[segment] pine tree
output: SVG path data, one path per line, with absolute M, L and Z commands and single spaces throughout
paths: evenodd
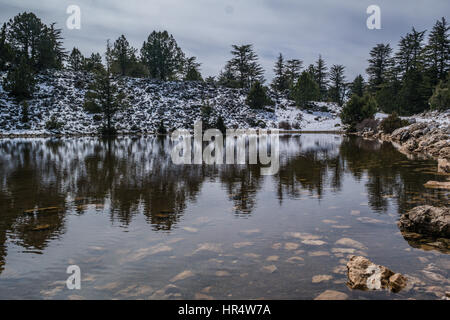
M 7 26 L 5 22 L 2 26 L 0 33 L 0 71 L 6 71 L 8 66 L 12 61 L 14 56 L 12 49 L 10 45 L 7 41 L 7 37 L 6 30 Z
M 440 20 L 438 20 L 430 32 L 428 40 L 428 44 L 425 49 L 427 67 L 430 69 L 430 75 L 432 84 L 435 85 L 441 80 L 445 80 L 446 75 L 450 68 L 450 41 L 448 33 L 450 27 L 447 23 L 446 19 L 444 17 Z
M 327 91 L 328 77 L 327 79 L 328 75 L 326 64 L 321 55 L 319 55 L 319 57 L 315 64 L 314 69 L 314 78 L 319 87 L 320 97 L 318 98 L 322 101 L 326 99 Z
M 392 49 L 389 44 L 377 44 L 370 52 L 369 66 L 366 70 L 369 77 L 368 83 L 368 87 L 371 92 L 375 92 L 380 89 L 380 86 L 386 82 L 388 78 L 394 63 L 392 56 Z
M 239 88 L 240 84 L 230 62 L 228 62 L 225 66 L 224 70 L 221 71 L 218 78 L 218 82 L 219 84 L 229 88 Z
M 15 53 L 18 60 L 24 58 L 34 67 L 37 62 L 38 48 L 42 33 L 45 26 L 37 16 L 33 13 L 24 12 L 17 15 L 14 18 L 10 19 L 7 25 L 7 35 L 8 41 L 11 45 Z
M 215 128 L 219 130 L 222 134 L 225 134 L 227 129 L 223 119 L 222 116 L 219 116 L 217 119 L 215 126 Z
M 113 120 L 116 113 L 120 110 L 126 108 L 125 97 L 126 99 L 124 92 L 120 90 L 118 86 L 112 82 L 112 75 L 109 69 L 105 71 L 98 71 L 93 82 L 90 86 L 89 90 L 86 94 L 85 98 L 84 109 L 93 113 L 103 113 L 103 126 L 100 131 L 104 135 L 115 135 L 116 131 Z
M 344 73 L 345 67 L 342 65 L 333 65 L 330 70 L 330 74 L 329 75 L 331 83 L 329 90 L 329 97 L 330 101 L 338 103 L 341 106 L 343 102 L 345 94 L 345 77 Z
M 102 58 L 100 54 L 98 53 L 92 53 L 90 57 L 85 59 L 83 69 L 88 72 L 92 72 L 96 73 L 97 72 L 101 72 L 105 71 L 105 69 L 102 62 Z
M 186 59 L 185 66 L 185 71 L 184 80 L 189 81 L 203 81 L 203 79 L 200 72 L 200 68 L 201 64 L 196 61 L 196 57 L 191 57 Z
M 130 74 L 133 68 L 133 64 L 135 59 L 135 54 L 137 50 L 131 47 L 125 36 L 121 35 L 114 43 L 112 47 L 109 48 L 110 52 L 108 53 L 109 55 L 111 72 L 118 75 L 125 76 Z
M 19 102 L 25 99 L 32 98 L 35 88 L 36 81 L 35 78 L 34 71 L 29 65 L 26 59 L 23 56 L 19 63 L 14 65 L 8 72 L 3 82 L 3 86 L 5 90 Z
M 358 75 L 350 85 L 349 88 L 348 96 L 351 97 L 352 95 L 356 95 L 360 97 L 361 97 L 364 95 L 365 89 L 365 82 L 363 77 L 361 76 L 363 75 Z
M 227 64 L 228 71 L 231 71 L 238 82 L 239 87 L 248 89 L 256 82 L 263 83 L 265 82 L 263 75 L 264 71 L 258 62 L 258 57 L 256 53 L 255 53 L 251 44 L 237 46 L 239 45 L 232 45 L 232 49 L 231 53 L 233 57 Z
M 288 84 L 288 88 L 292 88 L 293 87 L 300 76 L 302 67 L 304 62 L 298 59 L 291 59 L 286 62 L 286 71 L 285 71 Z
M 306 71 L 304 71 L 299 78 L 292 92 L 292 97 L 296 102 L 297 106 L 304 108 L 309 106 L 309 102 L 316 101 L 320 98 L 320 92 L 318 84 L 314 80 L 310 73 Z
M 85 63 L 85 59 L 81 52 L 75 47 L 72 50 L 71 54 L 69 55 L 68 62 L 68 69 L 74 71 L 81 71 L 83 68 Z
M 261 83 L 257 81 L 255 82 L 254 82 L 249 92 L 246 102 L 251 108 L 256 109 L 260 109 L 264 107 L 264 106 L 273 105 L 273 103 L 267 95 L 267 91 L 265 87 L 263 87 Z
M 141 51 L 141 59 L 148 69 L 150 77 L 163 80 L 175 80 L 183 70 L 184 60 L 184 54 L 179 46 L 173 36 L 166 31 L 159 32 L 153 31 L 143 45 Z
M 36 65 L 37 70 L 54 69 L 60 69 L 63 67 L 63 63 L 67 56 L 63 46 L 61 33 L 61 29 L 56 29 L 54 23 L 49 26 L 51 27 L 44 26 L 41 33 L 40 38 L 38 45 L 38 51 Z
M 401 37 L 398 47 L 399 47 L 398 51 L 395 56 L 396 66 L 396 70 L 402 77 L 412 69 L 417 70 L 423 68 L 424 56 L 424 49 L 423 42 L 425 31 L 419 32 L 412 28 L 412 31 L 405 36 L 406 37 Z
M 288 83 L 286 75 L 286 68 L 284 60 L 283 55 L 280 53 L 273 69 L 275 76 L 273 80 L 271 85 L 274 90 L 280 92 L 285 91 L 288 87 Z

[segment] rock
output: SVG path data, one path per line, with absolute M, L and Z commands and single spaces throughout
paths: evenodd
M 342 238 L 335 242 L 336 246 L 337 245 L 345 246 L 359 249 L 364 250 L 368 248 L 363 245 L 363 244 L 355 240 L 348 238 Z
M 389 278 L 389 287 L 393 292 L 397 292 L 401 291 L 405 286 L 406 288 L 407 281 L 406 277 L 399 273 L 396 273 Z
M 375 264 L 365 257 L 359 256 L 352 256 L 347 264 L 348 274 L 348 280 L 347 284 L 351 289 L 368 290 L 373 290 L 390 289 L 395 292 L 398 292 L 405 287 L 407 282 L 405 277 L 400 274 L 396 274 L 389 269 L 383 266 Z M 390 280 L 394 281 L 392 284 Z
M 276 271 L 277 269 L 278 268 L 274 265 L 270 265 L 268 266 L 263 266 L 261 270 L 268 273 L 272 273 Z
M 427 188 L 437 189 L 441 189 L 450 190 L 450 182 L 444 182 L 432 181 L 428 181 L 424 186 Z
M 315 300 L 346 300 L 348 299 L 348 295 L 344 293 L 338 291 L 330 290 L 326 290 L 314 299 Z
M 312 277 L 312 283 L 319 283 L 328 281 L 334 278 L 330 275 L 317 275 Z
M 424 234 L 450 238 L 450 208 L 446 207 L 419 206 L 402 215 L 398 223 L 398 225 L 402 231 L 417 232 L 415 233 Z
M 302 243 L 305 244 L 309 245 L 320 246 L 325 244 L 327 243 L 321 240 L 303 240 Z
M 42 225 L 38 225 L 32 228 L 31 231 L 44 231 L 50 229 L 51 226 L 49 224 L 46 224 Z
M 438 172 L 441 173 L 450 173 L 450 161 L 448 159 L 440 158 L 442 159 L 438 159 Z
M 194 274 L 192 271 L 188 270 L 187 270 L 180 273 L 171 279 L 170 282 L 174 282 L 186 279 L 195 275 Z

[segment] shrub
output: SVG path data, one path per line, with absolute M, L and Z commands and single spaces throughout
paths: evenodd
M 402 120 L 395 111 L 393 113 L 384 119 L 382 121 L 380 125 L 381 128 L 384 133 L 386 133 L 390 134 L 399 128 L 404 127 L 409 125 L 409 122 L 406 120 Z
M 374 98 L 370 95 L 367 94 L 362 97 L 356 96 L 358 95 L 353 95 L 349 101 L 345 105 L 340 116 L 343 123 L 349 126 L 348 129 L 351 131 L 356 130 L 356 125 L 360 123 L 364 120 L 373 118 L 377 110 L 377 104 Z
M 50 119 L 45 123 L 45 129 L 51 131 L 58 131 L 63 127 L 63 123 L 58 121 L 55 115 L 52 115 Z
M 287 130 L 291 130 L 292 128 L 291 124 L 287 121 L 281 121 L 278 126 L 280 128 L 278 129 Z
M 29 120 L 29 106 L 26 100 L 22 102 L 21 111 L 21 122 L 23 123 L 27 123 Z
M 433 94 L 429 101 L 431 108 L 435 110 L 444 111 L 450 108 L 450 79 L 447 79 L 447 81 L 442 81 L 438 84 L 434 90 Z
M 378 132 L 378 127 L 379 123 L 378 120 L 371 118 L 373 119 L 364 119 L 363 121 L 356 125 L 356 129 L 358 132 L 362 132 L 367 130 L 371 131 L 375 133 Z
M 251 88 L 248 95 L 246 102 L 251 108 L 256 109 L 261 109 L 261 108 L 269 105 L 273 105 L 274 103 L 267 95 L 266 90 L 267 89 L 263 87 L 260 82 L 256 81 Z

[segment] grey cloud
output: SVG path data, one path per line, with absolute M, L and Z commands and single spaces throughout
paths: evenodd
M 419 30 L 430 29 L 436 20 L 450 12 L 450 2 L 446 0 L 422 1 L 396 0 L 348 0 L 344 1 L 328 0 L 305 1 L 283 0 L 142 0 L 111 0 L 107 1 L 93 0 L 70 1 L 50 0 L 28 0 L 14 1 L 0 0 L 0 21 L 6 21 L 21 11 L 33 11 L 47 23 L 55 22 L 62 28 L 67 49 L 77 46 L 85 55 L 94 52 L 104 52 L 107 39 L 115 39 L 121 34 L 125 34 L 134 47 L 139 48 L 152 30 L 166 29 L 175 36 L 180 45 L 188 54 L 197 56 L 202 65 L 203 75 L 217 75 L 228 58 L 231 44 L 253 43 L 255 48 L 266 71 L 267 78 L 271 78 L 274 61 L 279 52 L 283 52 L 287 58 L 299 58 L 305 61 L 305 67 L 316 60 L 318 55 L 322 54 L 328 64 L 345 64 L 349 80 L 367 68 L 368 53 L 371 47 L 380 42 L 390 43 L 395 47 L 399 39 L 414 26 Z M 66 9 L 69 4 L 78 4 L 82 11 L 82 30 L 69 30 L 64 27 L 67 18 Z M 366 8 L 372 4 L 380 5 L 382 13 L 382 30 L 367 30 L 366 25 Z

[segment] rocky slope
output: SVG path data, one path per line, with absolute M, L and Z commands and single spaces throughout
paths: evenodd
M 339 117 L 340 108 L 333 104 L 317 103 L 313 110 L 303 111 L 296 108 L 294 102 L 284 97 L 278 97 L 270 93 L 276 104 L 263 110 L 253 110 L 245 104 L 246 94 L 243 90 L 233 89 L 196 82 L 161 82 L 149 79 L 124 78 L 120 80 L 121 86 L 126 93 L 129 107 L 119 112 L 116 116 L 117 128 L 120 133 L 154 133 L 161 121 L 168 130 L 179 128 L 191 128 L 196 120 L 200 119 L 202 106 L 207 104 L 213 108 L 210 120 L 213 124 L 219 116 L 223 118 L 227 127 L 252 128 L 276 128 L 319 131 L 337 131 L 341 125 Z M 29 100 L 29 122 L 21 123 L 21 109 L 7 94 L 0 83 L 0 134 L 9 135 L 80 134 L 95 134 L 100 126 L 100 118 L 86 112 L 83 108 L 84 96 L 93 77 L 89 74 L 64 71 L 58 71 L 38 76 L 38 87 L 33 99 Z M 46 130 L 45 125 L 53 117 L 63 125 L 58 132 Z M 1 79 L 6 74 L 0 74 Z

